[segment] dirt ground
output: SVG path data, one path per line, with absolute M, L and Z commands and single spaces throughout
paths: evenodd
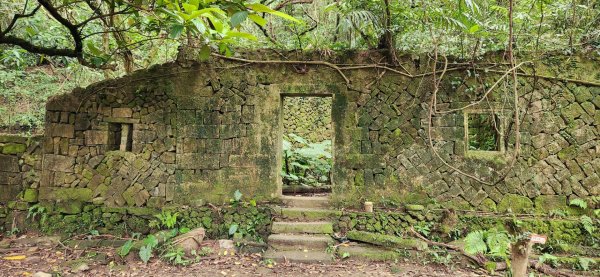
M 451 276 L 481 276 L 486 274 L 480 270 L 475 270 L 460 268 L 452 268 L 435 264 L 418 264 L 413 262 L 403 261 L 383 263 L 347 260 L 337 261 L 327 265 L 317 264 L 270 263 L 264 262 L 260 254 L 210 255 L 202 258 L 199 262 L 186 266 L 175 266 L 154 257 L 147 265 L 137 259 L 130 259 L 124 260 L 117 255 L 114 248 L 88 248 L 84 250 L 79 250 L 68 247 L 60 243 L 44 242 L 44 238 L 36 237 L 30 237 L 20 241 L 35 241 L 35 243 L 12 243 L 7 238 L 2 243 L 11 247 L 0 248 L 0 276 L 32 276 L 39 272 L 54 274 L 53 276 Z

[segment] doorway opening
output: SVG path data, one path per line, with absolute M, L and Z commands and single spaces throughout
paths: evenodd
M 331 176 L 333 161 L 332 140 L 333 136 L 332 115 L 332 95 L 305 96 L 282 96 L 282 154 L 282 166 L 281 170 L 282 194 L 287 195 L 316 195 L 330 192 L 332 183 Z

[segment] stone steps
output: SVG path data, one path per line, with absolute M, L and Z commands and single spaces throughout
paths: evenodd
M 269 259 L 278 262 L 284 262 L 307 263 L 333 263 L 333 255 L 325 252 L 326 251 L 277 251 L 269 250 L 263 254 L 264 259 Z
M 322 209 L 308 208 L 297 208 L 276 208 L 275 211 L 282 221 L 296 220 L 301 221 L 322 220 L 326 220 L 332 217 L 336 216 L 340 216 L 342 212 L 333 210 Z
M 328 246 L 334 242 L 330 235 L 333 233 L 333 226 L 329 219 L 340 212 L 327 210 L 329 203 L 327 197 L 280 196 L 285 207 L 275 208 L 276 218 L 272 226 L 271 234 L 267 240 L 271 249 L 264 253 L 263 258 L 280 262 L 313 263 L 330 263 L 334 260 L 334 255 L 327 252 Z
M 283 204 L 289 207 L 300 208 L 328 208 L 329 204 L 328 197 L 318 196 L 320 197 L 290 196 L 281 196 L 281 201 L 282 199 Z
M 323 251 L 328 249 L 329 245 L 334 243 L 333 239 L 328 235 L 317 235 L 295 234 L 273 234 L 268 237 L 268 242 L 271 247 L 276 250 L 319 250 Z
M 331 222 L 319 221 L 315 221 L 313 222 L 273 222 L 272 228 L 271 232 L 275 234 L 291 233 L 294 234 L 333 234 L 333 226 Z

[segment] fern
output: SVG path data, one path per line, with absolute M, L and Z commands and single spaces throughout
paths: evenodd
M 589 216 L 584 215 L 580 217 L 581 225 L 582 223 L 583 228 L 588 234 L 593 235 L 596 229 L 596 228 L 593 221 Z
M 480 253 L 486 253 L 488 249 L 486 243 L 484 239 L 484 232 L 480 230 L 469 233 L 464 239 L 465 243 L 465 251 L 470 254 L 474 255 Z
M 491 229 L 486 232 L 486 243 L 489 248 L 489 253 L 496 256 L 506 256 L 507 252 L 509 248 L 510 240 L 506 232 L 500 231 L 496 229 Z
M 575 198 L 570 201 L 569 205 L 579 207 L 583 209 L 587 209 L 588 205 L 588 203 L 584 200 L 579 198 Z

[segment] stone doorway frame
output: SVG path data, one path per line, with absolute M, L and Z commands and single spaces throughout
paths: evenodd
M 277 162 L 277 194 L 282 197 L 283 193 L 283 180 L 281 174 L 281 169 L 283 165 L 282 151 L 283 141 L 283 102 L 286 97 L 331 97 L 332 106 L 330 111 L 331 115 L 331 132 L 330 136 L 331 142 L 331 147 L 332 161 L 330 175 L 331 191 L 333 192 L 335 184 L 334 175 L 336 160 L 335 150 L 336 124 L 334 117 L 334 109 L 337 96 L 333 91 L 330 91 L 331 88 L 321 85 L 312 84 L 290 85 L 285 84 L 285 87 L 276 86 L 274 91 L 277 91 L 279 97 L 278 116 L 278 126 L 276 142 L 277 144 L 276 158 Z

